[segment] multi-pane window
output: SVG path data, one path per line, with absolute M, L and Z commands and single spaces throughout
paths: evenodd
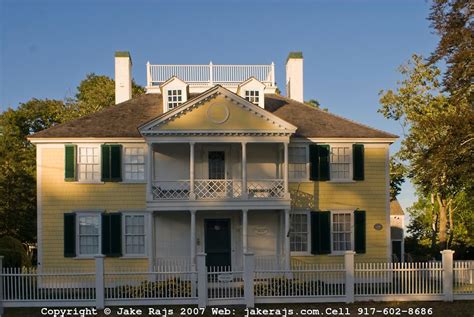
M 352 228 L 351 213 L 332 213 L 332 248 L 333 252 L 338 252 L 343 251 L 352 250 Z
M 145 178 L 145 152 L 144 148 L 138 147 L 124 147 L 124 166 L 125 180 L 132 181 L 143 181 Z
M 245 99 L 250 102 L 258 105 L 259 103 L 259 91 L 257 90 L 246 90 L 245 93 Z
M 167 92 L 168 100 L 168 109 L 170 110 L 182 104 L 183 98 L 182 94 L 182 90 L 176 89 L 172 90 L 168 90 Z
M 79 180 L 82 181 L 91 181 L 91 182 L 100 180 L 100 172 L 99 147 L 90 147 L 82 146 L 78 148 L 78 161 L 77 163 Z
M 308 214 L 301 213 L 301 214 L 298 213 L 290 215 L 290 222 L 291 227 L 290 232 L 290 251 L 299 252 L 308 252 Z
M 288 175 L 290 179 L 303 179 L 307 178 L 307 154 L 306 147 L 289 147 L 288 159 L 289 159 L 288 171 Z
M 125 223 L 124 230 L 124 238 L 125 254 L 130 255 L 141 255 L 145 254 L 145 226 L 144 215 L 124 215 L 124 222 Z
M 92 255 L 99 254 L 100 244 L 99 245 L 100 231 L 100 215 L 78 215 L 78 245 L 79 255 Z
M 350 180 L 351 160 L 351 147 L 335 146 L 331 146 L 330 163 L 330 168 L 331 180 Z

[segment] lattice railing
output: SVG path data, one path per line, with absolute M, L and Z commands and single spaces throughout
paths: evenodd
M 195 185 L 194 192 L 196 196 L 196 199 L 231 199 L 240 198 L 242 194 L 242 181 L 240 180 L 213 179 L 207 180 L 202 179 L 195 181 Z
M 189 199 L 190 187 L 190 180 L 176 180 L 174 181 L 159 181 L 153 182 L 152 188 L 153 198 L 157 200 L 178 200 Z
M 249 198 L 269 199 L 276 198 L 283 198 L 285 193 L 284 188 L 284 183 L 283 179 L 265 179 L 261 180 L 250 180 L 247 185 L 248 195 Z

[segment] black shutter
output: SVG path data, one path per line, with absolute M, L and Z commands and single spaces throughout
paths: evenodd
M 327 254 L 331 253 L 330 240 L 330 211 L 322 211 L 320 212 L 311 212 L 311 254 Z
M 310 164 L 310 180 L 317 181 L 324 181 L 329 180 L 329 153 L 330 153 L 329 149 L 329 145 L 325 145 L 309 144 Z
M 75 181 L 76 179 L 76 147 L 77 146 L 68 144 L 66 145 L 65 146 L 65 181 Z
M 121 213 L 111 213 L 107 214 L 102 214 L 102 254 L 112 257 L 118 257 L 122 255 L 122 232 Z
M 357 253 L 365 253 L 366 251 L 366 212 L 362 210 L 355 210 L 354 213 L 354 238 L 355 242 L 354 251 Z
M 75 257 L 76 255 L 76 215 L 73 213 L 65 213 L 64 216 L 64 257 Z
M 101 177 L 102 181 L 116 182 L 122 180 L 121 175 L 121 161 L 122 145 L 109 145 L 105 144 L 101 146 L 102 150 L 102 175 Z
M 364 180 L 364 145 L 362 144 L 353 144 L 353 180 Z

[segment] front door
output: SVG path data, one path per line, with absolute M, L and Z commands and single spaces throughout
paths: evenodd
M 205 219 L 205 242 L 206 264 L 208 266 L 222 266 L 231 267 L 231 236 L 230 219 Z
M 208 173 L 209 179 L 215 179 L 219 180 L 226 179 L 226 170 L 225 155 L 225 151 L 208 151 Z

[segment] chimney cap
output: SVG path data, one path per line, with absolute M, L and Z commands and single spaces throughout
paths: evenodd
M 289 59 L 303 59 L 303 55 L 302 51 L 292 51 L 294 52 L 290 52 L 287 58 L 287 63 Z
M 115 53 L 115 57 L 126 57 L 130 58 L 130 53 L 127 51 L 116 51 Z

